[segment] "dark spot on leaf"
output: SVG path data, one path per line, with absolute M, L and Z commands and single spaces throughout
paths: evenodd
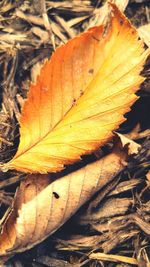
M 74 97 L 72 104 L 73 107 L 76 103 L 76 99 Z
M 99 42 L 100 40 L 94 36 L 92 36 L 93 39 Z
M 91 74 L 95 73 L 94 72 L 94 69 L 89 69 L 88 73 L 89 72 Z
M 81 89 L 80 91 L 80 95 L 81 97 L 84 93 Z
M 120 25 L 123 25 L 124 21 L 123 23 L 123 20 L 120 20 Z
M 30 186 L 32 184 L 30 182 L 26 184 L 26 188 Z
M 60 196 L 59 196 L 57 192 L 53 192 L 54 197 L 57 199 L 59 199 Z

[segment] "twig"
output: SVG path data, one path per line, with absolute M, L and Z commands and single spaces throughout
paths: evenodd
M 118 255 L 108 254 L 98 252 L 96 253 L 91 253 L 89 256 L 90 259 L 94 259 L 107 261 L 118 262 L 122 262 L 135 265 L 138 265 L 138 263 L 136 259 L 134 258 L 123 256 Z
M 54 36 L 52 30 L 51 24 L 50 24 L 46 9 L 46 5 L 45 0 L 40 0 L 41 12 L 42 15 L 45 28 L 49 34 L 49 36 L 51 40 L 52 46 L 53 44 L 53 48 L 55 51 L 55 41 Z

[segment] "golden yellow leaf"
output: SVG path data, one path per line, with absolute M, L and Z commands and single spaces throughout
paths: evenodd
M 110 19 L 106 26 L 95 27 L 71 40 L 66 44 L 58 48 L 49 61 L 46 62 L 41 71 L 36 83 L 31 85 L 28 97 L 24 105 L 20 121 L 20 142 L 18 150 L 16 154 L 12 160 L 3 166 L 3 169 L 15 169 L 26 172 L 35 173 L 43 173 L 60 171 L 65 165 L 70 164 L 80 159 L 82 155 L 89 154 L 100 146 L 104 145 L 112 136 L 114 131 L 125 119 L 123 115 L 130 110 L 130 106 L 136 101 L 137 97 L 135 93 L 144 79 L 140 74 L 149 51 L 144 52 L 143 41 L 139 40 L 138 35 L 136 30 L 114 4 L 111 4 L 112 10 L 112 14 Z

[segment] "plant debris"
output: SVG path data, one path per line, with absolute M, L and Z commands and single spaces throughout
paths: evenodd
M 64 225 L 59 231 L 36 247 L 9 260 L 4 266 L 32 266 L 36 267 L 49 266 L 55 267 L 59 266 L 74 267 L 87 266 L 105 266 L 109 267 L 118 266 L 149 266 L 150 262 L 150 193 L 150 180 L 149 176 L 150 156 L 150 142 L 149 138 L 150 124 L 149 118 L 150 96 L 150 61 L 148 60 L 143 73 L 147 79 L 144 83 L 139 93 L 140 98 L 134 106 L 131 113 L 127 115 L 127 121 L 121 125 L 119 131 L 127 136 L 136 140 L 140 146 L 138 154 L 131 157 L 128 164 L 123 172 L 109 183 L 101 190 Z M 1 100 L 0 125 L 0 159 L 3 163 L 9 161 L 16 152 L 19 141 L 19 128 L 17 121 L 20 117 L 20 111 L 28 91 L 33 67 L 36 63 L 42 64 L 58 46 L 79 33 L 95 24 L 104 1 L 82 1 L 78 0 L 68 1 L 23 1 L 19 0 L 15 1 L 6 0 L 0 2 L 0 46 L 1 90 L 0 94 Z M 0 173 L 0 224 L 2 228 L 11 209 L 16 189 L 20 182 L 24 180 L 24 175 L 15 171 L 10 171 L 6 173 Z M 145 27 L 149 22 L 150 6 L 148 1 L 126 1 L 127 7 L 125 13 L 136 27 Z M 111 142 L 95 155 L 85 157 L 85 163 L 92 162 L 100 154 L 106 155 L 111 149 Z

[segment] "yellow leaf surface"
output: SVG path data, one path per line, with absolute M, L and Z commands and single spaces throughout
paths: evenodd
M 60 171 L 65 165 L 70 164 L 80 159 L 81 155 L 89 154 L 100 146 L 104 145 L 112 136 L 114 131 L 125 119 L 123 115 L 130 110 L 130 106 L 136 101 L 137 97 L 135 93 L 144 79 L 140 74 L 148 53 L 144 51 L 143 43 L 139 38 L 136 30 L 114 4 L 111 4 L 112 8 L 112 14 L 106 26 L 95 27 L 71 40 L 66 44 L 58 48 L 49 61 L 46 62 L 41 71 L 36 83 L 31 85 L 28 97 L 24 105 L 20 121 L 20 142 L 18 150 L 16 154 L 12 160 L 3 166 L 4 169 L 15 169 L 26 172 L 35 173 L 43 173 Z

